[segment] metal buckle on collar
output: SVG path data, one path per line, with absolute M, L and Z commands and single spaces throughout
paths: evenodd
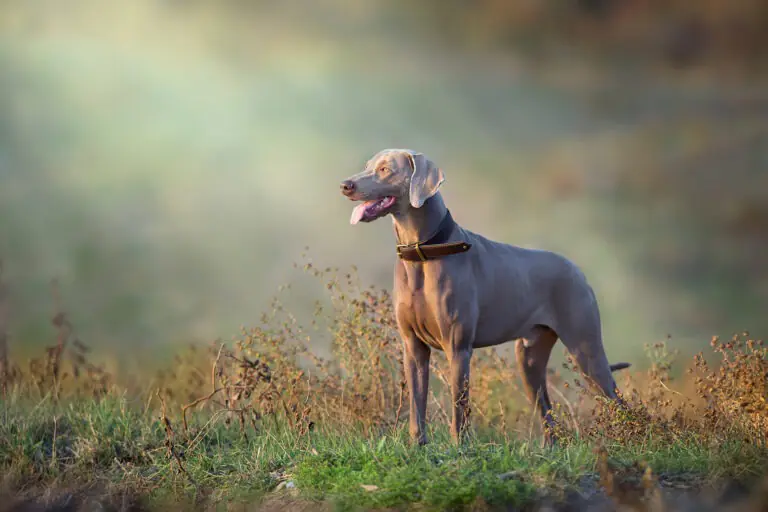
M 396 248 L 397 255 L 401 257 L 403 248 L 413 247 L 416 251 L 417 254 L 422 262 L 424 262 L 428 260 L 420 246 L 422 244 L 418 242 L 414 244 L 407 244 L 397 245 Z
M 427 258 L 423 252 L 421 248 L 419 243 L 415 243 L 414 247 L 418 255 L 422 262 L 427 261 Z

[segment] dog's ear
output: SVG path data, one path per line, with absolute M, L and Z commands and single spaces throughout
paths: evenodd
M 409 197 L 411 205 L 415 208 L 420 208 L 426 200 L 435 195 L 443 182 L 445 178 L 441 169 L 437 167 L 421 153 L 406 153 L 411 164 L 413 170 L 410 182 Z

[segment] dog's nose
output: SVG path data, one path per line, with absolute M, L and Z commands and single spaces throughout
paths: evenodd
M 353 182 L 349 180 L 346 180 L 341 183 L 341 190 L 343 194 L 348 195 L 354 192 L 356 187 L 354 182 Z

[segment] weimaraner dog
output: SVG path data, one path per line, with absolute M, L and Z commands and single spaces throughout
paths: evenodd
M 364 170 L 341 183 L 342 193 L 353 201 L 364 201 L 354 208 L 350 223 L 370 222 L 389 214 L 393 217 L 397 254 L 393 294 L 397 325 L 404 344 L 404 366 L 410 397 L 409 433 L 416 443 L 426 444 L 426 413 L 430 354 L 432 348 L 444 351 L 450 363 L 450 381 L 453 404 L 451 434 L 455 442 L 461 442 L 466 431 L 468 409 L 470 358 L 475 348 L 494 346 L 514 339 L 517 362 L 527 396 L 543 420 L 546 444 L 553 444 L 551 405 L 546 386 L 546 370 L 551 351 L 558 338 L 562 340 L 592 387 L 606 396 L 622 403 L 611 372 L 630 366 L 626 362 L 610 366 L 603 346 L 599 310 L 594 292 L 577 266 L 563 256 L 548 251 L 527 249 L 493 241 L 461 227 L 454 222 L 439 192 L 445 174 L 421 153 L 402 149 L 388 149 L 380 152 L 367 162 Z

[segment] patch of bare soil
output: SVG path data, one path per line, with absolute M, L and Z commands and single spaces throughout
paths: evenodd
M 650 479 L 642 477 L 617 477 L 611 481 L 606 481 L 605 476 L 585 477 L 578 488 L 563 495 L 548 495 L 544 491 L 538 501 L 525 508 L 531 511 L 573 512 L 582 511 L 609 512 L 615 511 L 652 512 L 660 511 L 669 512 L 764 512 L 768 511 L 768 476 L 751 489 L 739 484 L 731 483 L 716 487 L 704 487 L 693 479 L 682 475 L 670 475 Z M 138 512 L 167 509 L 171 506 L 180 510 L 213 510 L 221 507 L 210 503 L 182 503 L 149 506 L 146 501 L 128 494 L 99 494 L 92 491 L 62 491 L 54 492 L 49 490 L 35 495 L 3 497 L 0 512 L 88 512 L 93 511 Z M 286 511 L 291 512 L 328 511 L 333 509 L 333 503 L 309 500 L 286 492 L 277 492 L 256 503 L 233 503 L 225 505 L 227 510 L 269 512 Z M 476 512 L 517 509 L 489 505 L 480 499 L 464 508 Z M 423 509 L 423 506 L 416 505 L 415 509 Z

